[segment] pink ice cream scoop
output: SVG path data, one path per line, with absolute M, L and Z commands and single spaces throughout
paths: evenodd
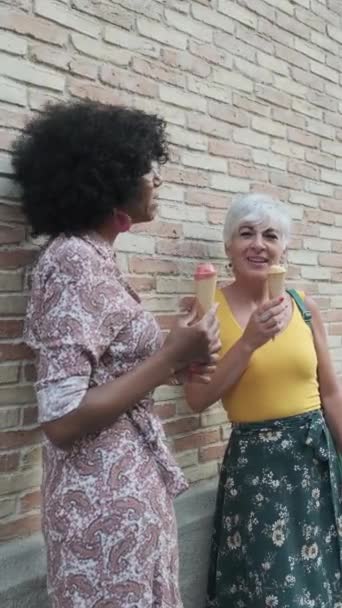
M 196 296 L 202 310 L 206 313 L 212 306 L 214 302 L 215 296 L 217 277 L 217 272 L 214 266 L 210 263 L 206 262 L 207 263 L 200 263 L 197 268 L 194 276 Z

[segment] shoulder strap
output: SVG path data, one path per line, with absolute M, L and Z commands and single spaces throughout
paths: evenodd
M 308 308 L 307 308 L 303 299 L 299 293 L 294 289 L 286 289 L 287 293 L 292 297 L 296 304 L 302 316 L 304 321 L 310 326 L 311 326 L 312 319 L 312 315 Z

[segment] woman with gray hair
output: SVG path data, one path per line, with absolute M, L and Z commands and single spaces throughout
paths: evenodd
M 249 194 L 234 202 L 227 215 L 224 231 L 225 248 L 234 276 L 233 282 L 217 292 L 222 348 L 220 362 L 210 384 L 201 387 L 194 382 L 186 386 L 188 404 L 199 413 L 221 398 L 232 425 L 232 432 L 223 462 L 217 499 L 208 588 L 208 608 L 293 608 L 297 607 L 342 608 L 342 487 L 338 455 L 327 425 L 331 428 L 336 444 L 342 447 L 342 391 L 329 355 L 327 338 L 317 305 L 302 292 L 285 292 L 278 298 L 269 300 L 267 283 L 270 266 L 284 263 L 290 235 L 290 218 L 282 204 L 262 194 Z

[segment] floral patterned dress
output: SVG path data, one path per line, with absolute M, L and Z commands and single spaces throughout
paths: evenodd
M 48 590 L 53 608 L 182 608 L 178 583 L 177 533 L 172 499 L 187 487 L 186 481 L 165 445 L 161 423 L 153 413 L 153 398 L 147 394 L 132 410 L 120 416 L 112 426 L 79 440 L 68 450 L 59 449 L 45 437 L 43 447 L 42 513 L 48 563 Z M 40 257 L 32 276 L 32 290 L 26 324 L 26 341 L 37 353 L 37 383 L 36 388 L 40 422 L 50 421 L 61 417 L 78 407 L 87 390 L 127 373 L 158 349 L 161 343 L 160 330 L 154 318 L 142 308 L 138 297 L 125 281 L 115 263 L 111 247 L 98 236 L 89 235 L 82 238 L 62 236 L 52 240 Z

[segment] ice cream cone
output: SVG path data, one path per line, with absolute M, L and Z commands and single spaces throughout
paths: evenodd
M 203 263 L 198 265 L 194 276 L 195 284 L 195 290 L 196 296 L 202 311 L 205 313 L 211 308 L 214 303 L 216 287 L 217 275 L 215 267 L 210 263 Z
M 273 265 L 269 268 L 268 277 L 268 283 L 269 297 L 272 299 L 282 296 L 284 294 L 285 288 L 286 269 L 280 265 Z

